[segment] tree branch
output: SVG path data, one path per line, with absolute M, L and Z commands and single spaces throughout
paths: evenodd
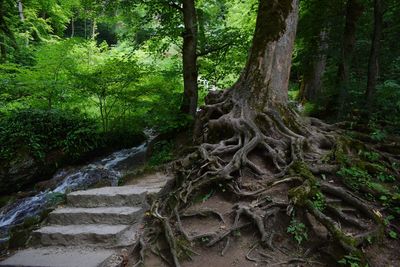
M 229 46 L 233 45 L 234 42 L 232 41 L 218 47 L 211 48 L 203 51 L 199 51 L 201 52 L 197 53 L 197 57 L 200 57 L 205 56 L 212 53 L 222 50 L 225 48 L 229 47 Z

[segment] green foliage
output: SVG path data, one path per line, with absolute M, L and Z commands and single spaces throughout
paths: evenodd
M 378 141 L 383 141 L 387 136 L 387 135 L 386 131 L 378 129 L 374 128 L 371 134 L 371 138 L 374 140 L 380 142 Z
M 355 166 L 354 167 L 346 168 L 348 167 L 343 167 L 336 173 L 344 178 L 343 180 L 346 185 L 353 189 L 357 191 L 361 188 L 360 187 L 367 184 L 367 182 L 371 180 L 371 177 L 368 172 Z
M 347 255 L 345 255 L 342 259 L 337 262 L 341 265 L 343 265 L 353 267 L 361 267 L 361 260 L 359 256 L 351 254 Z M 367 267 L 366 265 L 365 267 Z
M 62 193 L 54 192 L 46 196 L 47 198 L 47 205 L 49 205 L 51 207 L 55 207 L 60 204 L 66 201 L 66 195 Z
M 360 151 L 359 153 L 362 157 L 363 158 L 371 162 L 377 161 L 381 158 L 380 157 L 379 153 L 368 151 Z
M 377 95 L 375 96 L 374 113 L 375 111 L 374 118 L 377 125 L 384 126 L 384 129 L 377 129 L 372 133 L 372 137 L 379 141 L 383 140 L 387 135 L 387 131 L 399 133 L 400 121 L 400 80 L 387 80 L 377 88 Z
M 381 182 L 392 182 L 396 181 L 396 177 L 385 172 L 380 172 L 377 177 Z
M 290 224 L 287 229 L 287 232 L 293 235 L 294 240 L 300 245 L 303 242 L 307 240 L 308 240 L 308 236 L 307 231 L 305 224 L 302 223 L 293 218 L 290 223 Z
M 325 209 L 326 205 L 325 197 L 319 190 L 312 198 L 312 202 L 314 207 L 321 211 L 323 211 Z
M 315 112 L 316 106 L 315 104 L 309 103 L 305 103 L 303 113 L 307 116 L 309 116 Z
M 388 234 L 390 238 L 395 239 L 399 238 L 398 237 L 398 236 L 397 232 L 396 232 L 392 230 L 390 230 Z
M 75 112 L 64 112 L 57 110 L 47 110 L 29 109 L 15 111 L 8 116 L 1 118 L 0 123 L 0 142 L 2 145 L 0 149 L 0 159 L 8 161 L 12 160 L 20 151 L 26 151 L 39 161 L 44 161 L 49 152 L 56 151 L 68 157 L 77 158 L 84 153 L 93 150 L 98 144 L 98 137 L 96 124 L 91 120 L 81 116 Z
M 173 151 L 174 145 L 172 142 L 168 141 L 160 141 L 156 143 L 155 143 L 153 147 L 153 154 L 150 159 L 149 161 L 149 165 L 152 166 L 156 166 L 161 165 L 173 160 L 174 158 Z

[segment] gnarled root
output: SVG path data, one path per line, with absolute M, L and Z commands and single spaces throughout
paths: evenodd
M 375 207 L 344 189 L 342 185 L 333 185 L 318 178 L 320 174 L 328 175 L 335 174 L 339 167 L 338 162 L 328 156 L 337 148 L 338 133 L 343 131 L 315 119 L 305 120 L 287 106 L 273 105 L 263 110 L 254 110 L 246 100 L 228 90 L 208 97 L 208 106 L 203 107 L 196 125 L 196 137 L 201 143 L 195 153 L 182 160 L 181 168 L 176 170 L 177 186 L 167 197 L 156 202 L 152 212 L 154 218 L 160 222 L 175 266 L 179 266 L 179 248 L 176 241 L 176 233 L 180 233 L 189 243 L 205 235 L 191 236 L 184 230 L 181 219 L 188 216 L 215 216 L 225 223 L 223 215 L 210 209 L 194 212 L 187 211 L 194 196 L 199 192 L 215 184 L 222 184 L 242 202 L 234 206 L 235 218 L 232 228 L 222 233 L 210 233 L 206 235 L 211 238 L 206 246 L 212 246 L 221 241 L 226 241 L 222 254 L 228 249 L 232 234 L 239 229 L 254 224 L 260 235 L 260 244 L 271 250 L 275 249 L 273 243 L 274 230 L 267 227 L 280 211 L 286 211 L 290 217 L 297 208 L 304 209 L 326 228 L 335 241 L 348 252 L 359 252 L 358 247 L 371 235 L 379 236 L 382 232 L 382 219 Z M 324 209 L 315 205 L 315 197 L 333 196 L 340 203 L 350 206 L 369 223 L 363 221 L 346 213 L 340 207 L 326 202 Z M 287 191 L 289 203 L 272 200 L 271 190 L 280 187 Z M 340 227 L 341 223 L 351 225 L 363 232 L 355 236 L 350 236 Z M 257 258 L 252 257 L 253 247 L 246 256 L 250 261 L 265 261 L 267 257 Z M 252 182 L 244 182 L 243 170 L 251 174 Z M 241 222 L 240 218 L 245 218 L 248 222 Z M 249 198 L 254 200 L 249 204 Z

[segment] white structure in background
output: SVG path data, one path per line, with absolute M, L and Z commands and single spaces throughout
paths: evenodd
M 210 83 L 207 79 L 206 79 L 199 76 L 198 78 L 198 82 L 199 86 L 203 87 L 206 91 L 214 91 L 219 90 L 221 89 L 216 86 L 212 84 L 211 86 Z

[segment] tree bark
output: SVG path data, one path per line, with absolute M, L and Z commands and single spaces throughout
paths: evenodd
M 182 102 L 181 107 L 181 111 L 194 117 L 196 115 L 198 98 L 198 84 L 197 80 L 198 76 L 197 61 L 197 43 L 198 37 L 197 35 L 198 31 L 197 18 L 195 4 L 194 0 L 183 0 L 183 8 L 184 26 L 185 28 L 183 34 L 183 66 L 184 86 L 184 90 Z
M 236 86 L 244 98 L 249 99 L 250 103 L 254 108 L 261 109 L 275 104 L 286 105 L 288 98 L 288 88 L 293 47 L 296 33 L 298 18 L 298 0 L 292 0 L 278 1 L 260 1 L 259 4 L 256 28 L 253 39 L 253 43 L 248 61 L 244 70 Z
M 94 40 L 95 40 L 96 36 L 96 32 L 97 24 L 95 19 L 93 17 L 91 25 L 92 26 L 91 29 L 91 39 Z
M 383 12 L 381 0 L 374 0 L 374 28 L 371 46 L 369 62 L 368 69 L 368 77 L 366 93 L 366 99 L 368 108 L 371 104 L 376 90 L 376 85 L 379 74 L 379 54 L 381 45 L 381 41 L 383 28 Z
M 327 29 L 323 29 L 320 33 L 317 47 L 317 53 L 312 63 L 311 70 L 304 74 L 302 89 L 300 92 L 299 98 L 302 103 L 310 101 L 311 102 L 316 102 L 321 95 L 322 85 L 322 81 L 324 73 L 325 73 L 327 56 L 326 52 L 327 52 L 329 46 L 328 41 L 328 34 Z
M 353 54 L 356 41 L 356 33 L 357 23 L 362 14 L 364 9 L 362 3 L 358 0 L 348 0 L 346 10 L 346 18 L 344 31 L 343 38 L 343 43 L 341 52 L 341 56 L 338 68 L 337 83 L 337 88 L 339 88 L 339 97 L 338 101 L 339 103 L 338 118 L 342 117 L 342 112 L 347 98 L 349 87 L 350 74 L 350 70 L 352 59 Z

